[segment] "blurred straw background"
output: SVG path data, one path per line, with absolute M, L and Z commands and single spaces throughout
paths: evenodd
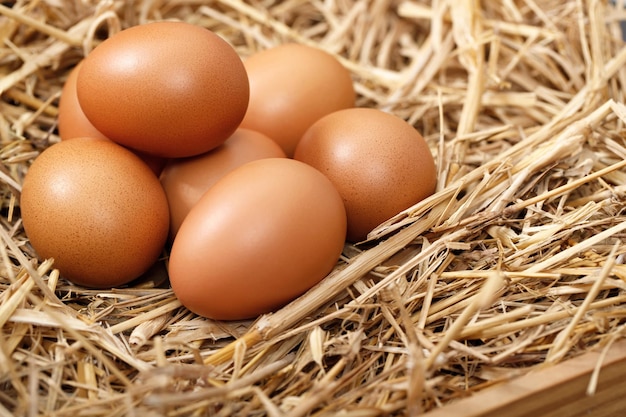
M 549 366 L 593 349 L 603 349 L 623 337 L 626 318 L 625 212 L 626 174 L 625 48 L 619 22 L 625 17 L 623 1 L 489 0 L 351 0 L 289 1 L 41 0 L 4 2 L 0 6 L 0 300 L 0 416 L 231 416 L 400 416 L 426 412 L 538 368 Z M 242 57 L 284 42 L 308 43 L 335 54 L 353 74 L 359 106 L 376 107 L 405 118 L 424 134 L 436 158 L 439 174 L 438 193 L 379 226 L 362 245 L 348 245 L 335 270 L 317 287 L 283 309 L 253 321 L 217 322 L 197 317 L 181 307 L 169 288 L 163 262 L 129 287 L 95 291 L 72 285 L 60 277 L 51 260 L 38 260 L 21 228 L 19 201 L 21 183 L 30 163 L 44 148 L 59 140 L 55 128 L 59 94 L 68 72 L 102 39 L 128 26 L 161 19 L 181 19 L 211 29 L 229 41 Z

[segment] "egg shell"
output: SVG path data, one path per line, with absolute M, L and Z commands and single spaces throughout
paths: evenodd
M 54 258 L 54 265 L 66 279 L 88 287 L 106 288 L 125 284 L 138 277 L 152 266 L 161 254 L 168 234 L 169 218 L 166 196 L 156 176 L 135 154 L 111 141 L 91 138 L 75 138 L 54 144 L 40 154 L 31 165 L 24 179 L 20 202 L 21 214 L 25 231 L 33 248 L 41 258 Z
M 71 70 L 64 84 L 59 101 L 58 112 L 58 132 L 61 140 L 66 140 L 79 137 L 89 137 L 99 139 L 110 140 L 96 128 L 95 128 L 85 115 L 79 103 L 76 91 L 76 83 L 77 75 L 82 63 L 80 63 Z M 159 175 L 166 163 L 167 159 L 137 151 L 133 151 L 154 171 L 156 175 Z
M 78 137 L 88 137 L 108 140 L 108 138 L 97 129 L 93 125 L 86 117 L 78 101 L 76 89 L 76 81 L 78 72 L 81 66 L 80 63 L 70 71 L 63 87 L 59 101 L 58 112 L 58 132 L 61 139 L 65 140 Z
M 346 217 L 341 198 L 329 180 L 317 170 L 303 163 L 287 158 L 268 158 L 249 162 L 229 173 L 208 190 L 190 212 L 182 224 L 173 244 L 169 260 L 169 272 L 172 288 L 182 304 L 197 314 L 214 319 L 231 320 L 251 318 L 278 308 L 301 294 L 324 278 L 336 265 L 345 241 Z
M 250 96 L 248 108 L 240 127 L 259 131 L 276 140 L 289 157 L 293 156 L 294 149 L 303 134 L 311 124 L 326 114 L 355 105 L 355 92 L 350 72 L 332 55 L 318 48 L 294 43 L 288 43 L 258 52 L 245 60 L 244 64 L 248 74 L 250 86 Z
M 238 129 L 224 144 L 206 153 L 193 157 L 171 160 L 164 169 L 160 176 L 161 183 L 166 193 L 170 209 L 170 236 L 174 238 L 184 218 L 205 192 L 222 177 L 236 168 L 248 162 L 262 158 L 279 157 L 285 157 L 284 153 L 278 144 L 264 134 L 246 129 Z
M 246 71 L 237 53 L 226 41 L 207 29 L 184 22 L 162 21 L 149 23 L 125 29 L 102 42 L 85 58 L 77 80 L 77 93 L 81 107 L 92 124 L 108 138 L 125 146 L 162 157 L 185 157 L 203 153 L 220 145 L 236 130 L 244 115 L 248 104 L 249 88 Z
M 355 242 L 365 239 L 370 231 L 383 222 L 434 193 L 437 175 L 433 156 L 425 140 L 415 128 L 399 117 L 373 108 L 354 108 L 339 111 L 326 116 L 315 123 L 307 130 L 296 149 L 294 158 L 315 167 L 326 175 L 337 188 L 344 201 L 348 218 L 348 240 Z

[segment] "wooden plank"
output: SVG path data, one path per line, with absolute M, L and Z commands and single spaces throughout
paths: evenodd
M 603 360 L 595 394 L 590 396 L 586 393 L 593 371 L 601 359 L 600 351 L 593 351 L 553 366 L 544 368 L 484 390 L 473 395 L 424 414 L 424 417 L 544 417 L 581 417 L 585 416 L 604 417 L 626 416 L 626 339 L 616 343 L 610 348 Z

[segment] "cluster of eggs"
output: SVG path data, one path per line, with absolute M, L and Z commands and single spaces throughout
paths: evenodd
M 68 76 L 60 99 L 58 127 L 62 141 L 47 148 L 36 158 L 25 177 L 20 202 L 23 225 L 31 244 L 41 258 L 53 258 L 62 276 L 79 285 L 102 288 L 128 284 L 146 271 L 165 254 L 171 287 L 183 305 L 199 315 L 224 320 L 248 318 L 274 310 L 306 291 L 326 276 L 337 263 L 346 241 L 361 241 L 374 226 L 433 193 L 437 179 L 432 155 L 422 136 L 404 120 L 379 110 L 355 107 L 355 92 L 349 71 L 332 55 L 312 47 L 290 43 L 253 54 L 243 62 L 233 47 L 212 31 L 188 23 L 163 21 L 128 28 L 100 43 Z

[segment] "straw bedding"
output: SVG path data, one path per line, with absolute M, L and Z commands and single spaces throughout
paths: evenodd
M 619 27 L 623 6 L 595 0 L 420 1 L 352 0 L 298 1 L 182 0 L 88 1 L 41 0 L 5 2 L 0 6 L 0 196 L 1 206 L 0 229 L 0 416 L 30 416 L 329 415 L 361 416 L 412 415 L 433 409 L 529 371 L 562 361 L 592 349 L 603 349 L 623 336 L 626 316 L 625 228 L 626 148 L 624 95 L 626 52 Z M 439 177 L 437 193 L 375 229 L 366 243 L 347 245 L 338 266 L 319 286 L 276 313 L 245 322 L 216 322 L 195 316 L 182 307 L 169 289 L 163 262 L 129 287 L 95 291 L 75 286 L 61 278 L 50 260 L 38 260 L 21 228 L 19 205 L 20 185 L 32 159 L 58 139 L 55 126 L 59 93 L 68 71 L 107 34 L 148 20 L 184 19 L 212 30 L 229 40 L 242 57 L 288 40 L 315 45 L 338 56 L 354 76 L 359 106 L 377 107 L 406 119 L 424 134 L 436 158 Z

